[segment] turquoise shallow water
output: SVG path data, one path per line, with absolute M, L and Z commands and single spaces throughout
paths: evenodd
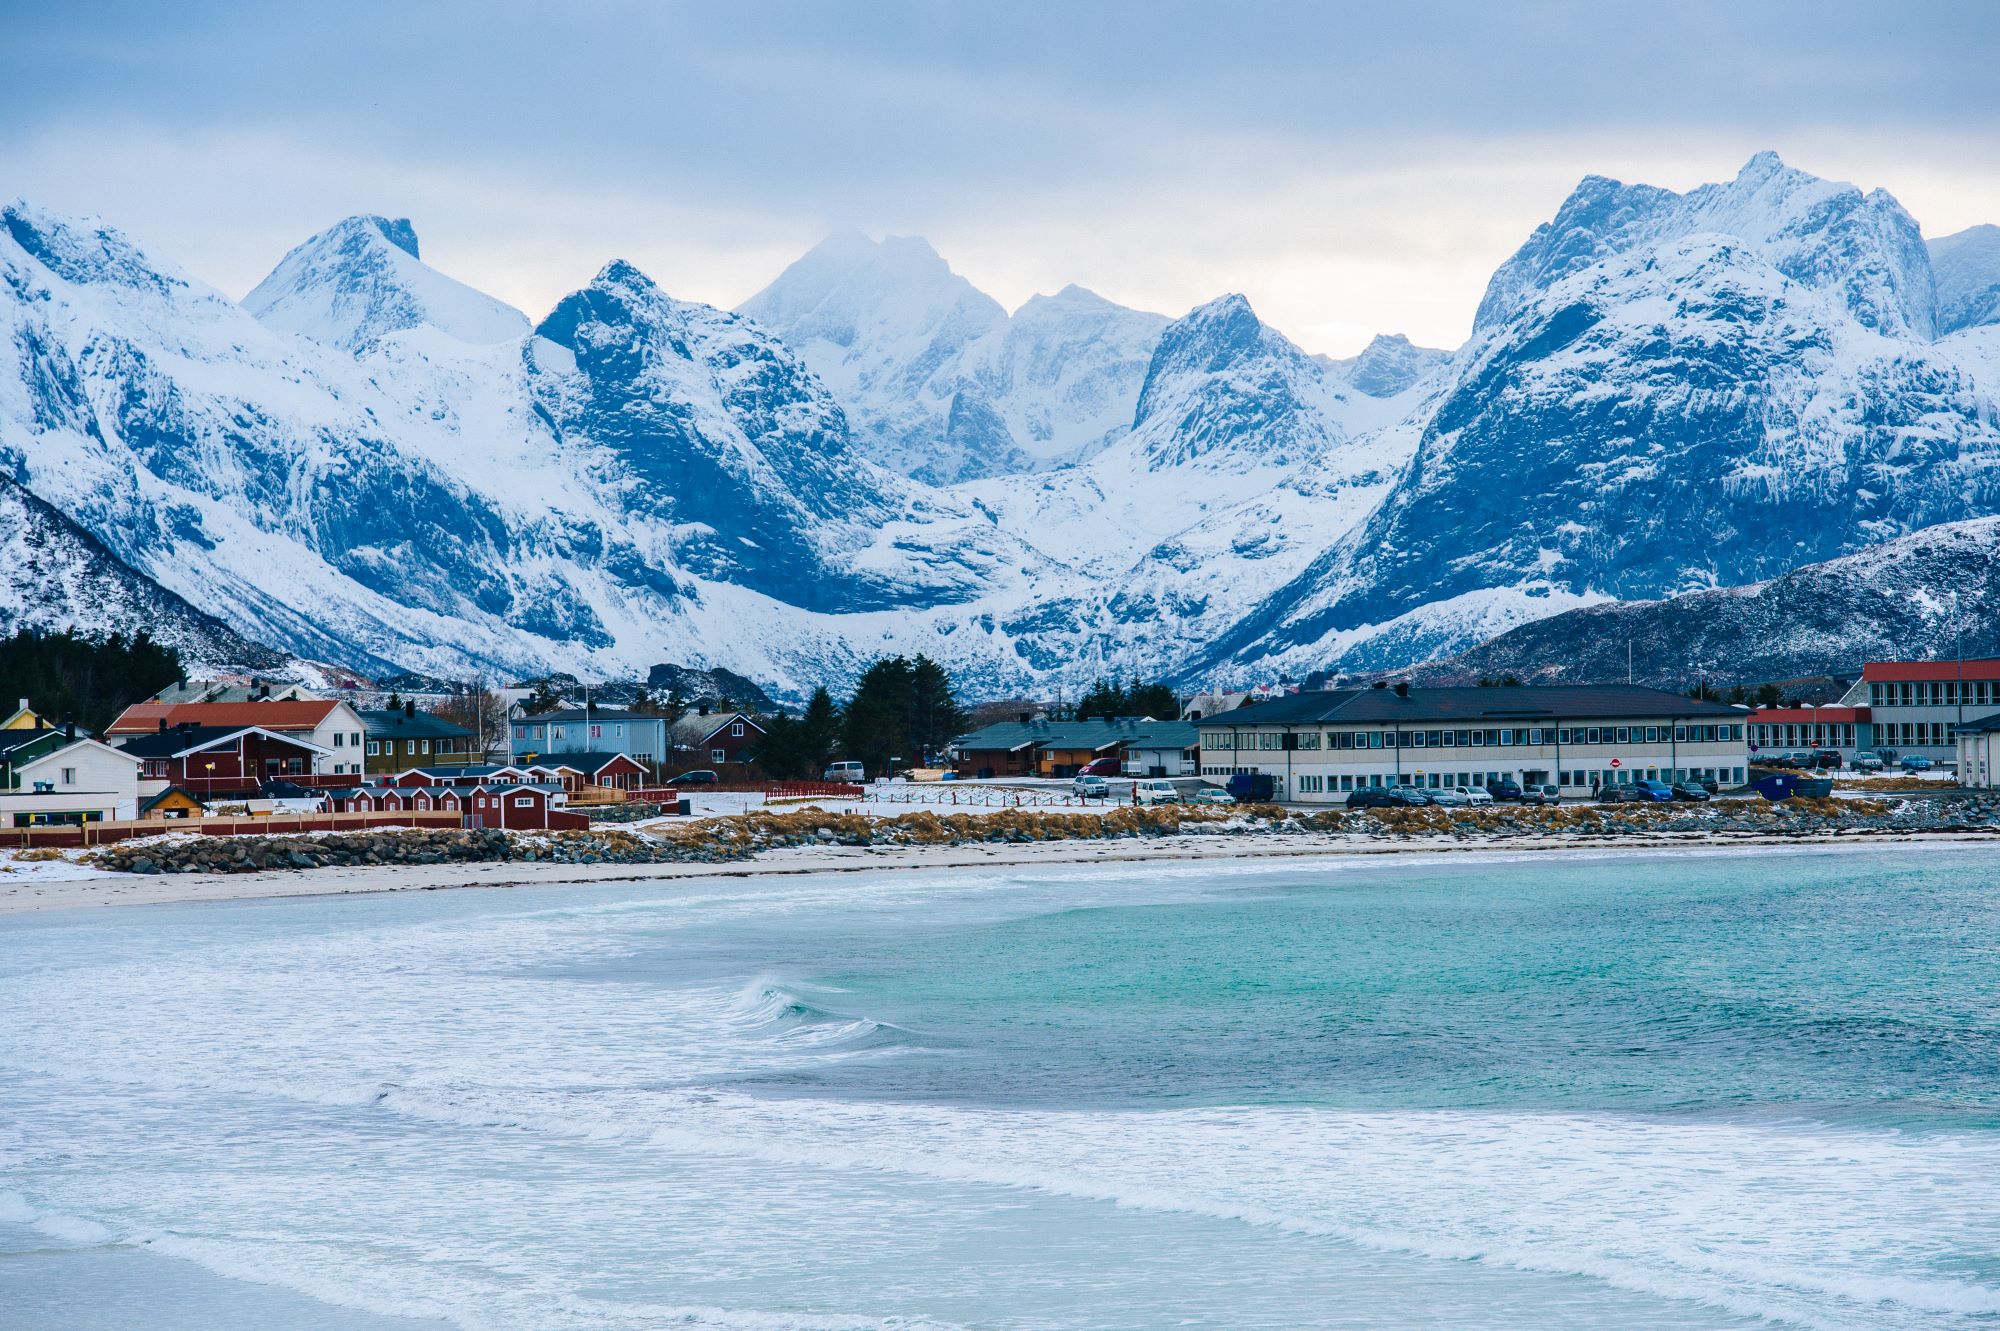
M 508 891 L 98 911 L 0 924 L 0 1303 L 25 1327 L 918 1327 L 1982 1327 L 2000 1315 L 2000 850 L 1946 847 L 1093 868 L 982 876 L 848 875 L 598 892 Z

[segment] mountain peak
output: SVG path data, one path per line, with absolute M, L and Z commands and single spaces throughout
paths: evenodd
M 403 218 L 391 220 L 378 216 L 368 215 L 354 220 L 373 226 L 386 240 L 414 258 L 421 258 L 417 236 L 409 219 Z
M 263 281 L 244 298 L 242 305 L 268 326 L 357 353 L 383 336 L 429 326 L 461 341 L 482 345 L 511 340 L 527 332 L 528 320 L 519 311 L 446 276 L 421 261 L 417 236 L 409 219 L 360 214 L 347 217 L 292 249 Z
M 157 264 L 121 232 L 95 217 L 70 218 L 40 208 L 19 197 L 0 209 L 0 233 L 62 280 L 80 285 L 109 284 L 165 292 L 190 285 L 184 277 Z

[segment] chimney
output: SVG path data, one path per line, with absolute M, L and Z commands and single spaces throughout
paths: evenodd
M 1018 714 L 1018 722 L 1021 724 L 1028 724 L 1031 720 L 1031 713 L 1027 712 L 1022 712 Z
M 1387 681 L 1378 679 L 1374 681 L 1371 687 L 1378 690 L 1387 689 Z
M 1408 683 L 1404 681 L 1398 681 L 1394 687 L 1394 691 L 1397 697 L 1407 699 L 1409 696 L 1410 691 Z
M 29 710 L 30 706 L 30 699 L 23 697 L 18 700 L 18 710 L 23 711 Z
M 406 718 L 413 719 L 415 714 L 415 706 L 413 701 L 406 701 L 404 707 L 404 714 Z
M 168 730 L 168 722 L 166 717 L 163 715 L 158 718 L 158 733 L 165 734 Z
M 76 735 L 76 727 L 73 721 L 65 720 L 63 727 L 64 738 L 66 743 L 74 742 Z

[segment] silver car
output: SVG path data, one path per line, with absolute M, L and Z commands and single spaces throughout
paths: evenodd
M 1086 775 L 1073 778 L 1073 792 L 1077 797 L 1085 799 L 1107 799 L 1111 794 L 1108 782 L 1103 776 Z
M 1464 807 L 1472 802 L 1465 791 L 1451 786 L 1433 789 L 1427 789 L 1423 792 L 1429 796 L 1433 804 L 1446 807 Z

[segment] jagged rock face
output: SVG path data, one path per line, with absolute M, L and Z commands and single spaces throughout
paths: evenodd
M 2000 226 L 1982 225 L 1928 243 L 1936 280 L 1938 305 L 1937 332 L 1941 336 L 1966 328 L 2000 324 Z
M 1336 382 L 1343 382 L 1354 390 L 1375 398 L 1392 398 L 1410 389 L 1449 361 L 1451 352 L 1416 346 L 1404 335 L 1376 335 L 1358 356 L 1342 360 L 1316 358 L 1332 372 Z
M 851 457 L 843 414 L 797 359 L 743 318 L 668 299 L 628 266 L 615 265 L 557 309 L 537 337 L 477 347 L 430 324 L 360 337 L 356 353 L 263 326 L 238 305 L 150 259 L 114 231 L 11 207 L 0 235 L 0 472 L 57 505 L 135 569 L 279 647 L 382 674 L 399 666 L 446 674 L 480 666 L 524 673 L 559 665 L 626 673 L 689 647 L 777 679 L 839 675 L 860 651 L 834 612 L 943 610 L 1031 575 L 1039 559 L 974 513 Z M 916 617 L 864 629 L 866 642 L 902 650 L 901 633 L 933 646 L 936 629 Z M 968 661 L 1006 663 L 1006 646 L 971 632 L 949 644 Z M 389 227 L 371 240 L 415 262 Z
M 191 669 L 271 669 L 284 662 L 281 654 L 249 639 L 123 564 L 95 537 L 9 479 L 0 476 L 0 563 L 9 573 L 0 583 L 0 638 L 22 630 L 74 630 L 89 637 L 144 630 L 156 641 L 176 649 Z
M 348 218 L 290 251 L 268 277 L 245 297 L 242 305 L 268 327 L 293 332 L 352 353 L 389 334 L 430 326 L 466 342 L 480 344 L 513 341 L 527 332 L 528 320 L 519 311 L 442 275 L 419 262 L 419 243 L 409 220 L 360 216 Z
M 530 385 L 538 409 L 563 444 L 588 446 L 593 471 L 628 496 L 629 508 L 686 533 L 674 546 L 675 561 L 698 576 L 745 586 L 820 612 L 873 609 L 907 603 L 906 589 L 856 574 L 850 557 L 868 542 L 868 532 L 899 513 L 900 497 L 848 455 L 846 422 L 837 404 L 792 354 L 743 317 L 668 298 L 637 270 L 621 262 L 608 265 L 588 288 L 566 297 L 537 328 Z
M 1076 286 L 1030 300 L 1012 315 L 957 274 L 921 238 L 893 237 L 878 243 L 858 235 L 839 235 L 819 245 L 740 309 L 796 350 L 849 412 L 858 451 L 888 468 L 936 484 L 1037 470 L 1086 458 L 1130 428 L 1134 403 L 1155 341 L 1168 320 L 1116 305 Z
M 1702 186 L 1684 195 L 1644 185 L 1629 186 L 1594 176 L 1583 181 L 1550 223 L 1544 225 L 1494 274 L 1475 320 L 1475 334 L 1490 332 L 1511 319 L 1536 293 L 1608 259 L 1669 240 L 1709 234 L 1731 237 L 1752 246 L 1778 271 L 1804 287 L 1833 294 L 1862 326 L 1887 336 L 1929 339 L 1935 330 L 1936 291 L 1920 229 L 1890 194 L 1821 179 L 1787 166 L 1772 152 L 1754 156 L 1732 182 Z
M 1355 667 L 1389 666 L 1460 648 L 1521 621 L 1605 597 L 1639 598 L 1767 578 L 1802 562 L 1837 556 L 1920 527 L 2000 510 L 2000 437 L 1993 394 L 1975 378 L 1974 357 L 1932 351 L 1931 278 L 1913 226 L 1891 200 L 1800 176 L 1768 157 L 1755 158 L 1735 182 L 1678 195 L 1591 179 L 1495 278 L 1480 317 L 1486 331 L 1457 359 L 1454 378 L 1428 415 L 1410 466 L 1368 521 L 1238 626 L 1211 659 L 1271 657 Z M 1757 240 L 1719 233 L 1734 225 Z
M 1853 555 L 1801 568 L 1769 581 L 1746 586 L 1693 592 L 1662 601 L 1609 603 L 1545 618 L 1414 673 L 1417 679 L 1458 681 L 1511 672 L 1530 682 L 1622 681 L 1629 665 L 1636 681 L 1680 689 L 1698 681 L 1749 681 L 1849 672 L 1866 660 L 2000 655 L 2000 517 L 1932 527 Z

